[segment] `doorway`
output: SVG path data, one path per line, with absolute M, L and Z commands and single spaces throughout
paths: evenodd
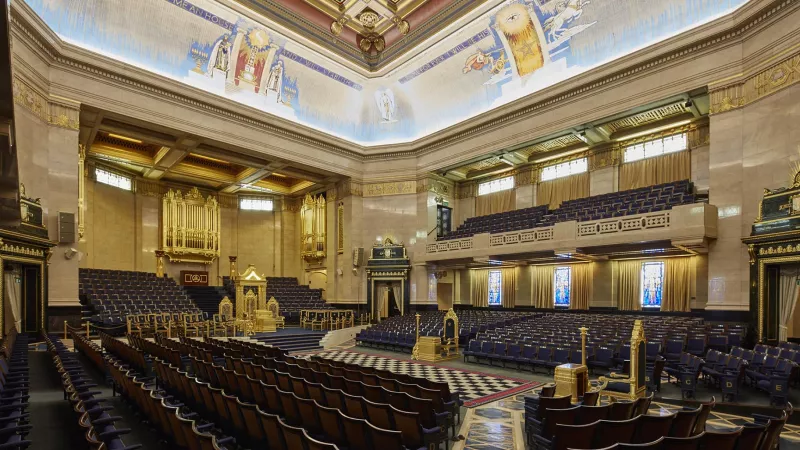
M 403 286 L 401 280 L 393 281 L 376 282 L 375 291 L 375 301 L 372 302 L 372 310 L 373 317 L 380 321 L 392 317 L 403 314 L 403 304 L 402 300 L 403 296 Z

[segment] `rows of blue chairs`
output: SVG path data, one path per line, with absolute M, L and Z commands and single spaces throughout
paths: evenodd
M 410 352 L 416 340 L 416 318 L 409 314 L 402 316 L 396 316 L 385 319 L 356 335 L 356 345 L 368 346 L 403 352 Z M 508 310 L 500 311 L 481 311 L 463 310 L 455 312 L 459 319 L 459 335 L 460 345 L 465 346 L 467 341 L 482 333 L 497 329 L 524 323 L 540 314 Z M 442 336 L 443 328 L 444 310 L 434 312 L 423 312 L 420 316 L 420 336 Z
M 61 341 L 58 337 L 42 334 L 52 356 L 54 364 L 62 381 L 65 397 L 72 404 L 72 408 L 77 414 L 77 421 L 85 431 L 85 438 L 90 449 L 126 450 L 133 450 L 141 448 L 141 444 L 127 445 L 121 440 L 123 435 L 130 433 L 130 428 L 117 428 L 114 424 L 123 418 L 112 415 L 113 407 L 104 405 L 106 399 L 100 398 L 101 391 L 91 390 L 98 386 L 84 369 L 83 365 L 77 357 L 77 353 L 71 352 Z
M 31 429 L 28 418 L 30 414 L 26 412 L 29 405 L 29 390 L 28 365 L 27 354 L 28 340 L 27 336 L 18 334 L 13 330 L 7 337 L 0 359 L 0 449 L 25 449 L 32 443 L 26 438 Z
M 692 183 L 688 179 L 674 182 L 566 201 L 550 210 L 546 205 L 469 218 L 454 231 L 437 240 L 447 240 L 465 238 L 481 233 L 498 233 L 549 226 L 559 222 L 596 220 L 668 210 L 675 206 L 694 203 L 696 200 Z

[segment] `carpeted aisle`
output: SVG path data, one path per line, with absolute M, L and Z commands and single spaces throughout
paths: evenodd
M 30 380 L 30 419 L 33 429 L 28 438 L 32 443 L 31 449 L 75 449 L 86 448 L 86 441 L 83 435 L 84 431 L 78 426 L 78 416 L 72 409 L 70 402 L 64 399 L 62 386 L 51 357 L 48 352 L 29 352 Z M 167 450 L 167 446 L 160 443 L 156 432 L 150 429 L 148 424 L 142 422 L 141 417 L 119 397 L 112 397 L 112 388 L 106 384 L 103 376 L 86 360 L 82 360 L 87 371 L 94 379 L 98 386 L 92 389 L 103 392 L 100 397 L 108 399 L 106 405 L 115 407 L 111 414 L 124 418 L 114 425 L 118 428 L 131 428 L 131 433 L 122 437 L 126 445 L 142 444 L 142 448 L 150 450 Z

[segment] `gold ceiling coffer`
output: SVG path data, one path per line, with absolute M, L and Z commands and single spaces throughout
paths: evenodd
M 210 264 L 220 256 L 220 226 L 221 222 L 220 205 L 214 197 L 210 196 L 204 199 L 197 188 L 193 188 L 183 196 L 180 190 L 176 191 L 170 190 L 163 196 L 162 219 L 162 249 L 172 262 L 188 262 Z
M 301 208 L 302 238 L 302 258 L 309 262 L 322 260 L 326 255 L 325 241 L 326 235 L 326 199 L 321 195 L 314 197 L 307 193 Z

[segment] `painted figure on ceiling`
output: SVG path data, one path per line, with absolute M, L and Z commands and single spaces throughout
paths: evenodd
M 230 53 L 231 45 L 228 35 L 224 35 L 213 47 L 209 60 L 209 64 L 207 72 L 213 77 L 213 68 L 227 73 L 230 62 Z
M 588 0 L 562 0 L 555 9 L 559 12 L 556 15 L 549 18 L 544 22 L 544 30 L 547 35 L 548 39 L 552 42 L 557 40 L 563 32 L 562 28 L 582 16 L 583 10 L 582 8 L 591 2 Z
M 282 95 L 283 77 L 284 69 L 282 60 L 279 60 L 273 67 L 270 71 L 266 86 L 267 94 L 273 91 L 276 95 L 276 103 L 282 103 Z
M 390 123 L 396 121 L 394 117 L 395 115 L 395 104 L 394 95 L 391 89 L 387 89 L 380 91 L 376 91 L 375 96 L 376 101 L 383 123 Z
M 505 39 L 516 67 L 517 75 L 522 76 L 529 75 L 544 66 L 544 57 L 539 37 L 529 10 L 525 5 L 518 3 L 513 3 L 502 8 L 496 15 L 496 27 Z
M 469 56 L 466 61 L 463 69 L 463 73 L 467 73 L 473 70 L 479 71 L 488 66 L 489 69 L 492 69 L 494 65 L 494 58 L 488 53 L 484 53 L 482 50 L 478 49 L 477 52 Z

